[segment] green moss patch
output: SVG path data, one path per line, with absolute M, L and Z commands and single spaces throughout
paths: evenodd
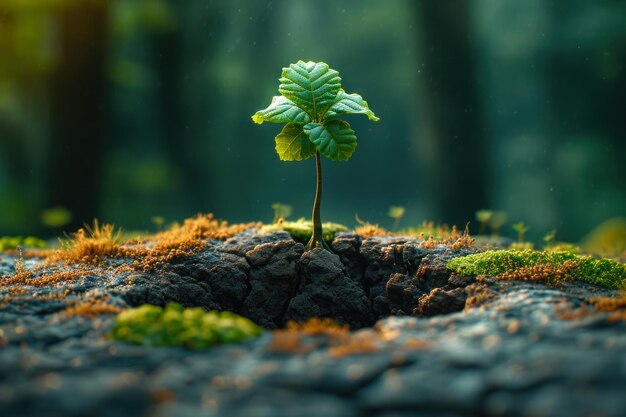
M 560 252 L 554 251 L 549 252 L 529 250 L 501 250 L 497 251 L 488 251 L 453 259 L 447 264 L 447 268 L 464 275 L 483 275 L 496 276 L 525 268 L 545 265 L 558 268 L 566 265 L 567 274 L 571 279 L 578 280 L 612 289 L 626 289 L 626 265 L 609 259 L 596 259 L 592 257 L 579 255 L 572 252 L 564 251 Z
M 47 244 L 44 240 L 34 237 L 30 236 L 26 237 L 18 236 L 13 237 L 11 236 L 4 236 L 0 238 L 0 251 L 3 251 L 13 249 L 17 249 L 18 247 L 43 249 L 47 248 Z
M 262 229 L 263 232 L 269 232 L 277 230 L 283 230 L 289 233 L 294 240 L 303 244 L 307 244 L 312 235 L 312 223 L 310 220 L 300 219 L 296 221 L 283 221 L 280 223 L 264 226 Z M 348 227 L 337 223 L 328 222 L 323 224 L 323 237 L 326 242 L 332 242 L 338 232 L 348 231 Z
M 119 314 L 109 335 L 111 339 L 149 346 L 162 346 L 183 347 L 193 349 L 205 349 L 218 344 L 236 343 L 245 341 L 261 335 L 264 330 L 248 319 L 230 312 L 205 311 L 200 308 L 184 308 L 177 304 L 170 304 L 163 308 L 147 304 L 142 306 L 127 310 Z

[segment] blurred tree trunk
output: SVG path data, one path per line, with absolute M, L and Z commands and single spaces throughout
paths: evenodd
M 83 4 L 69 7 L 60 12 L 59 23 L 60 65 L 52 79 L 51 94 L 51 142 L 48 172 L 47 206 L 61 205 L 70 210 L 74 216 L 72 227 L 78 226 L 85 222 L 89 222 L 97 215 L 100 184 L 100 173 L 106 127 L 105 120 L 105 78 L 104 74 L 107 32 L 107 2 L 84 2 Z
M 470 11 L 471 3 L 451 0 L 424 1 L 413 3 L 420 34 L 420 49 L 418 53 L 418 86 L 417 99 L 419 111 L 418 144 L 421 154 L 421 172 L 428 201 L 441 221 L 463 225 L 468 221 L 473 221 L 475 210 L 487 207 L 485 141 L 481 125 L 475 69 L 471 38 Z
M 202 211 L 203 205 L 204 193 L 200 192 L 203 184 L 203 173 L 200 165 L 194 161 L 194 154 L 196 150 L 190 142 L 194 139 L 189 135 L 184 127 L 183 118 L 183 101 L 181 83 L 184 77 L 182 70 L 184 45 L 183 30 L 186 26 L 186 21 L 179 20 L 180 29 L 164 31 L 154 35 L 154 43 L 157 54 L 156 70 L 159 81 L 159 101 L 161 118 L 160 122 L 163 129 L 164 148 L 171 163 L 182 176 L 182 194 L 185 200 L 185 207 L 189 207 L 192 211 Z M 169 6 L 180 12 L 176 16 L 184 16 L 180 11 L 183 6 L 176 7 L 173 3 Z M 209 113 L 210 109 L 206 108 L 204 110 Z

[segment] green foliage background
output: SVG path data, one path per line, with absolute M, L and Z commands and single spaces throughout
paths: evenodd
M 464 225 L 481 208 L 504 210 L 512 223 L 522 220 L 531 227 L 528 238 L 537 241 L 549 230 L 557 228 L 559 239 L 576 240 L 605 219 L 626 215 L 626 141 L 623 136 L 626 126 L 626 3 L 611 0 L 503 2 L 492 0 L 458 3 L 454 1 L 362 0 L 245 1 L 241 0 L 6 0 L 0 3 L 0 235 L 54 235 L 96 218 L 132 229 L 152 229 L 151 217 L 160 216 L 167 222 L 204 211 L 232 221 L 272 220 L 272 204 L 278 201 L 292 206 L 294 218 L 309 215 L 314 184 L 313 161 L 280 164 L 271 139 L 279 132 L 252 124 L 248 115 L 264 106 L 275 93 L 279 69 L 300 59 L 326 62 L 341 73 L 343 89 L 363 95 L 382 121 L 375 124 L 356 118 L 349 120 L 359 139 L 359 149 L 347 164 L 325 164 L 324 219 L 353 225 L 355 215 L 390 228 L 392 221 L 386 215 L 390 204 L 407 207 L 402 222 L 406 226 L 430 219 Z M 44 225 L 41 213 L 60 206 L 70 211 L 63 224 Z M 515 234 L 508 225 L 501 230 Z

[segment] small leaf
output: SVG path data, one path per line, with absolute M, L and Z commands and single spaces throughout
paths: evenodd
M 270 105 L 265 109 L 257 111 L 252 117 L 253 121 L 258 124 L 262 124 L 263 122 L 284 123 L 290 123 L 290 122 L 302 124 L 310 122 L 310 118 L 306 112 L 297 106 L 290 100 L 282 96 L 274 96 Z
M 358 94 L 347 94 L 342 88 L 338 94 L 333 103 L 326 113 L 325 117 L 331 118 L 343 114 L 365 114 L 371 121 L 379 121 L 380 119 L 376 117 L 373 111 L 369 109 L 367 102 Z
M 275 138 L 276 146 L 276 150 L 279 156 L 280 160 L 287 161 L 297 161 L 304 160 L 316 154 L 315 146 L 311 142 L 303 130 L 303 126 L 295 123 L 288 123 L 283 129 Z
M 336 161 L 347 161 L 351 156 L 355 150 L 357 145 L 357 140 L 355 133 L 347 122 L 340 120 L 331 120 L 323 124 L 312 122 L 305 125 L 304 130 L 319 152 L 330 159 Z
M 333 103 L 340 89 L 341 79 L 337 71 L 330 69 L 326 63 L 321 62 L 315 63 L 311 61 L 307 62 L 299 61 L 295 64 L 291 64 L 288 68 L 283 68 L 282 76 L 280 79 L 279 92 L 288 99 L 295 103 L 297 106 L 306 111 L 313 120 L 318 120 Z

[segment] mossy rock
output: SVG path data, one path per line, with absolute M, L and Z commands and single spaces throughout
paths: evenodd
M 117 316 L 114 326 L 109 335 L 111 339 L 149 346 L 160 346 L 183 347 L 193 349 L 205 349 L 218 344 L 239 343 L 260 336 L 264 330 L 248 319 L 230 312 L 205 311 L 201 308 L 184 308 L 177 304 L 169 304 L 164 308 L 147 304 L 142 306 L 124 311 Z
M 453 259 L 447 264 L 447 268 L 464 275 L 484 275 L 495 276 L 529 267 L 544 265 L 556 267 L 567 266 L 567 275 L 573 279 L 605 287 L 611 289 L 626 289 L 626 265 L 610 259 L 597 259 L 590 256 L 584 256 L 568 251 L 504 250 L 480 252 L 479 253 Z

